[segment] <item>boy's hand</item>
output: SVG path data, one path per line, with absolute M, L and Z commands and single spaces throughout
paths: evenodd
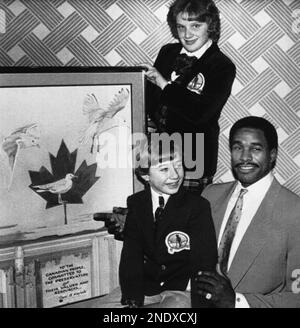
M 124 299 L 122 297 L 121 302 L 121 304 L 126 306 L 123 307 L 126 308 L 139 308 L 143 306 L 142 302 L 134 301 L 136 300 Z

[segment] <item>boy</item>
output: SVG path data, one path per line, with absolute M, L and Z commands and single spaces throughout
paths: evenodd
M 181 154 L 178 147 L 171 145 L 168 150 L 153 142 L 153 136 L 151 142 L 142 147 L 139 156 L 139 165 L 136 169 L 136 173 L 147 185 L 144 190 L 128 197 L 127 204 L 128 211 L 124 231 L 124 242 L 121 257 L 119 270 L 122 299 L 121 303 L 130 307 L 137 307 L 156 304 L 153 307 L 176 307 L 176 295 L 185 292 L 190 278 L 200 270 L 214 270 L 217 260 L 217 250 L 215 232 L 211 216 L 209 203 L 196 193 L 186 190 L 181 186 L 184 178 L 184 173 Z

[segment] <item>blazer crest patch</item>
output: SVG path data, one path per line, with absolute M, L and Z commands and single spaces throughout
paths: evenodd
M 194 92 L 198 94 L 201 94 L 205 85 L 205 79 L 202 73 L 198 73 L 192 80 L 188 85 L 187 87 L 189 90 Z
M 169 254 L 173 254 L 184 250 L 190 250 L 190 239 L 189 235 L 181 231 L 175 231 L 168 234 L 165 239 L 165 243 L 167 247 L 168 251 Z

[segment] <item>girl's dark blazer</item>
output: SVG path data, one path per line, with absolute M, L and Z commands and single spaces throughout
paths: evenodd
M 218 122 L 222 109 L 230 95 L 236 72 L 235 66 L 229 58 L 221 52 L 217 44 L 213 43 L 211 47 L 200 57 L 187 73 L 180 77 L 172 83 L 167 85 L 163 90 L 151 83 L 147 83 L 146 94 L 146 110 L 154 122 L 157 122 L 158 112 L 163 105 L 167 108 L 166 127 L 167 132 L 172 133 L 176 132 L 183 133 L 204 133 L 205 138 L 204 151 L 204 172 L 203 176 L 209 177 L 215 174 L 217 165 L 219 126 Z M 165 79 L 170 80 L 174 67 L 175 60 L 182 48 L 180 43 L 163 45 L 154 64 L 158 71 L 163 75 Z M 187 89 L 187 85 L 200 73 L 202 74 L 202 79 L 204 83 L 203 88 L 200 94 Z

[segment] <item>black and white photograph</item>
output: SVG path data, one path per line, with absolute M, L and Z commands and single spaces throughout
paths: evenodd
M 183 323 L 200 324 L 202 309 L 233 308 L 300 308 L 300 0 L 0 0 L 0 309 L 89 309 L 101 309 L 97 324 Z

